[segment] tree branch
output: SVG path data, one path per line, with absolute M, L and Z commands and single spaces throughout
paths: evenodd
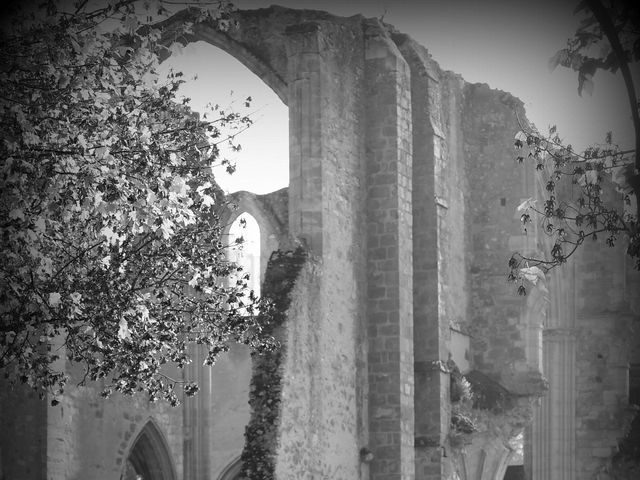
M 636 195 L 636 204 L 638 216 L 640 219 L 640 113 L 638 109 L 638 101 L 627 57 L 619 39 L 618 33 L 607 11 L 600 0 L 585 0 L 585 2 L 591 10 L 602 28 L 611 45 L 613 51 L 618 58 L 620 66 L 620 70 L 624 80 L 630 104 L 634 127 L 635 139 L 635 162 L 636 172 L 630 181 Z

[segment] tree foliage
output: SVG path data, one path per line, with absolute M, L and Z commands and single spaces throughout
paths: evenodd
M 540 199 L 528 199 L 518 207 L 521 221 L 526 231 L 533 222 L 539 222 L 539 228 L 547 237 L 548 254 L 539 256 L 517 253 L 511 257 L 509 279 L 519 282 L 518 293 L 526 294 L 525 280 L 536 282 L 550 269 L 562 264 L 587 240 L 603 238 L 607 246 L 613 247 L 622 239 L 627 244 L 627 253 L 635 262 L 636 268 L 640 269 L 640 231 L 638 221 L 640 206 L 640 122 L 637 97 L 631 68 L 640 60 L 640 8 L 637 4 L 615 0 L 583 0 L 575 10 L 585 16 L 574 36 L 548 62 L 552 69 L 561 66 L 575 70 L 578 74 L 578 94 L 593 92 L 593 76 L 599 70 L 620 72 L 625 82 L 635 131 L 635 149 L 624 150 L 615 144 L 611 131 L 605 135 L 602 142 L 593 144 L 583 151 L 575 151 L 570 144 L 564 144 L 554 126 L 545 134 L 528 125 L 521 124 L 515 139 L 518 163 L 533 161 L 544 185 Z
M 249 117 L 215 107 L 208 117 L 201 119 L 189 109 L 188 100 L 176 101 L 181 74 L 173 73 L 163 80 L 156 73 L 159 53 L 168 48 L 160 30 L 149 28 L 140 33 L 140 5 L 131 0 L 100 3 L 81 1 L 69 6 L 47 3 L 47 15 L 41 19 L 33 12 L 19 11 L 2 29 L 0 45 L 0 159 L 0 241 L 0 367 L 11 382 L 24 382 L 42 392 L 62 393 L 68 377 L 55 361 L 67 359 L 83 368 L 81 383 L 96 380 L 103 382 L 105 397 L 115 390 L 128 394 L 141 391 L 177 404 L 180 384 L 189 395 L 198 388 L 182 378 L 168 378 L 164 365 L 186 366 L 190 361 L 189 344 L 202 344 L 208 348 L 207 364 L 211 364 L 234 340 L 259 348 L 270 348 L 270 340 L 265 338 L 253 312 L 259 300 L 246 292 L 246 276 L 238 275 L 239 267 L 226 261 L 219 210 L 225 201 L 213 178 L 212 167 L 221 162 L 218 146 L 251 123 Z M 217 6 L 212 10 L 198 10 L 198 21 L 214 22 L 224 29 L 228 24 L 228 11 Z M 162 13 L 162 2 L 155 2 L 153 14 Z M 146 1 L 141 10 L 148 16 L 150 6 Z M 111 21 L 115 28 L 100 29 Z

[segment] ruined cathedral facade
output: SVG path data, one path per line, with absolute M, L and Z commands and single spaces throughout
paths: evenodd
M 638 336 L 640 280 L 621 249 L 586 244 L 570 263 L 520 297 L 506 281 L 507 261 L 512 251 L 538 253 L 541 235 L 523 233 L 514 208 L 526 198 L 535 197 L 540 186 L 532 167 L 514 165 L 513 138 L 524 115 L 522 103 L 508 93 L 465 82 L 459 75 L 441 70 L 423 46 L 375 19 L 335 17 L 326 13 L 274 8 L 238 12 L 239 27 L 223 33 L 206 24 L 197 24 L 187 41 L 206 41 L 232 54 L 269 85 L 290 109 L 290 186 L 262 197 L 245 192 L 234 194 L 238 209 L 226 215 L 229 225 L 241 214 L 252 216 L 260 228 L 260 269 L 264 292 L 277 279 L 277 264 L 268 262 L 271 252 L 293 250 L 303 244 L 306 253 L 290 272 L 278 335 L 283 348 L 268 361 L 251 357 L 245 348 L 237 345 L 212 369 L 199 367 L 198 353 L 188 375 L 200 382 L 201 392 L 178 409 L 133 397 L 98 398 L 99 386 L 71 389 L 55 408 L 27 392 L 0 390 L 1 477 L 5 479 L 210 480 L 249 478 L 352 480 L 502 480 L 516 464 L 530 480 L 604 480 L 620 441 L 628 433 L 638 392 L 640 353 Z M 163 24 L 167 33 L 187 16 L 180 14 Z

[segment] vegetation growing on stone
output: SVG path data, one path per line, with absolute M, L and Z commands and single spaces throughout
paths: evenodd
M 470 443 L 472 435 L 486 433 L 499 436 L 506 444 L 521 433 L 525 426 L 529 424 L 533 414 L 532 406 L 527 397 L 519 397 L 511 393 L 490 377 L 478 371 L 473 371 L 463 374 L 453 362 L 449 360 L 450 383 L 451 417 L 449 439 L 450 445 L 454 448 L 463 448 L 465 444 Z
M 279 424 L 282 382 L 283 347 L 257 355 L 253 355 L 253 372 L 250 389 L 251 418 L 245 430 L 245 444 L 242 456 L 242 475 L 253 480 L 270 480 L 275 478 L 275 450 L 277 446 L 277 433 Z M 301 246 L 294 251 L 273 251 L 268 263 L 263 284 L 263 297 L 268 304 L 267 310 L 259 312 L 265 332 L 277 339 L 282 337 L 280 330 L 286 319 L 286 314 L 291 302 L 290 294 L 298 277 L 300 271 L 307 259 L 307 253 Z

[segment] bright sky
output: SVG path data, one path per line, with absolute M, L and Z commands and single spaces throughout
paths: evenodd
M 260 228 L 255 218 L 246 212 L 244 212 L 236 218 L 230 227 L 228 243 L 233 247 L 229 251 L 229 259 L 239 264 L 243 267 L 242 276 L 246 273 L 250 273 L 250 279 L 248 283 L 248 290 L 253 290 L 258 297 L 260 294 Z M 242 239 L 240 244 L 236 245 L 237 239 Z
M 480 82 L 511 93 L 524 101 L 528 117 L 542 130 L 555 123 L 564 139 L 578 149 L 603 140 L 607 131 L 613 130 L 615 140 L 623 146 L 633 146 L 633 137 L 630 110 L 621 76 L 600 72 L 596 76 L 593 96 L 578 97 L 577 92 L 577 74 L 560 67 L 552 73 L 547 68 L 548 59 L 567 42 L 579 22 L 572 14 L 577 1 L 559 0 L 526 1 L 518 0 L 361 0 L 342 1 L 315 0 L 279 0 L 278 4 L 292 8 L 324 10 L 340 16 L 351 16 L 359 13 L 367 17 L 381 17 L 426 47 L 442 68 L 461 74 L 469 82 Z M 243 150 L 234 156 L 238 164 L 238 172 L 230 176 L 221 171 L 216 178 L 226 191 L 247 190 L 259 193 L 266 193 L 288 185 L 288 109 L 262 81 L 229 55 L 207 44 L 195 44 L 186 48 L 182 55 L 171 59 L 169 64 L 189 75 L 198 74 L 198 80 L 185 86 L 184 93 L 192 99 L 192 106 L 197 110 L 210 101 L 224 105 L 229 103 L 231 90 L 235 100 L 240 103 L 248 96 L 253 97 L 253 108 L 259 110 L 255 116 L 255 123 L 240 139 Z M 235 0 L 235 5 L 242 10 L 269 6 L 273 2 L 256 0 Z

